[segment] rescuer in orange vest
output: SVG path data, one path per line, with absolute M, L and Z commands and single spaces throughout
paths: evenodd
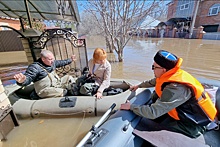
M 191 75 L 184 70 L 180 69 L 183 59 L 178 57 L 173 54 L 169 52 L 164 50 L 159 50 L 154 57 L 154 62 L 152 66 L 152 70 L 154 71 L 155 78 L 148 81 L 145 81 L 138 85 L 132 86 L 129 88 L 133 91 L 139 88 L 155 87 L 155 91 L 152 95 L 152 104 L 148 105 L 138 106 L 129 102 L 122 104 L 120 109 L 125 110 L 132 110 L 134 113 L 147 119 L 142 119 L 145 123 L 144 129 L 147 131 L 166 130 L 181 133 L 192 138 L 196 138 L 205 132 L 206 125 L 213 121 L 217 112 L 215 107 L 207 93 L 205 92 L 203 87 L 200 82 Z

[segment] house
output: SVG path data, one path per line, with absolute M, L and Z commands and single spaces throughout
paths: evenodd
M 197 0 L 199 1 L 191 0 L 172 0 L 171 2 L 167 4 L 168 6 L 168 13 L 167 17 L 168 21 L 164 24 L 171 24 L 175 27 L 181 31 L 191 31 L 189 30 L 191 27 L 196 28 L 197 28 L 201 26 L 204 27 L 202 31 L 209 32 L 220 32 L 220 1 L 204 0 Z M 195 23 L 194 24 L 193 19 L 195 19 Z
M 205 32 L 220 32 L 220 1 L 213 1 L 208 0 L 201 2 L 201 3 L 199 11 L 198 23 L 195 25 L 199 26 L 203 26 Z
M 141 23 L 140 25 L 140 29 L 142 33 L 143 37 L 147 37 L 145 36 L 151 37 L 153 35 L 153 31 L 157 26 L 160 22 L 160 21 L 148 15 Z
M 20 30 L 20 23 L 19 19 L 10 18 L 6 17 L 0 17 L 0 26 L 7 26 L 17 29 L 15 30 Z M 0 27 L 0 31 L 3 30 L 8 30 L 9 28 L 4 27 Z
M 44 24 L 41 24 L 42 20 L 49 20 L 66 21 L 74 24 L 74 25 L 78 24 L 80 20 L 79 15 L 78 8 L 77 4 L 75 0 L 61 1 L 63 2 L 57 1 L 24 1 L 20 0 L 15 2 L 15 1 L 4 0 L 0 2 L 0 25 L 8 27 L 0 27 L 0 52 L 17 51 L 23 50 L 23 47 L 21 43 L 21 39 L 16 36 L 23 36 L 22 39 L 27 37 L 32 38 L 41 35 L 36 33 L 35 29 L 37 30 L 44 29 Z M 21 49 L 18 44 L 17 46 L 17 42 L 20 42 Z M 7 29 L 12 28 L 12 31 Z M 31 39 L 27 40 L 31 42 Z

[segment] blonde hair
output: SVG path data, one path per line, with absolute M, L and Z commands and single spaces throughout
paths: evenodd
M 107 55 L 106 51 L 104 49 L 100 48 L 96 48 L 94 51 L 93 56 L 93 62 L 96 63 L 97 61 L 106 59 Z

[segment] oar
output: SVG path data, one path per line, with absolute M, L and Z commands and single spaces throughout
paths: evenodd
M 99 120 L 96 124 L 92 126 L 92 127 L 88 133 L 86 135 L 80 142 L 76 147 L 82 147 L 90 137 L 94 131 L 98 128 L 109 115 L 112 111 L 116 105 L 114 102 L 112 105 L 105 113 Z

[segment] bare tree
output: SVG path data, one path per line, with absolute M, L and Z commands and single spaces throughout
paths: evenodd
M 110 52 L 116 52 L 118 56 L 118 61 L 121 62 L 123 61 L 123 50 L 130 38 L 128 34 L 129 31 L 135 31 L 137 30 L 139 26 L 141 21 L 148 15 L 156 14 L 154 13 L 158 13 L 162 10 L 160 8 L 163 1 L 153 0 L 98 0 L 93 0 L 91 1 L 87 1 L 86 5 L 84 5 L 85 10 L 90 14 L 93 15 L 92 19 L 97 22 L 96 23 L 96 24 L 100 31 L 98 32 L 105 36 L 105 38 L 107 47 Z M 159 9 L 160 11 L 157 10 Z
M 94 16 L 91 14 L 87 12 L 83 12 L 84 15 L 81 18 L 81 22 L 78 28 L 81 35 L 90 34 L 88 35 L 93 35 L 102 34 L 102 30 L 96 27 L 100 25 L 98 23 L 95 19 L 94 21 Z

